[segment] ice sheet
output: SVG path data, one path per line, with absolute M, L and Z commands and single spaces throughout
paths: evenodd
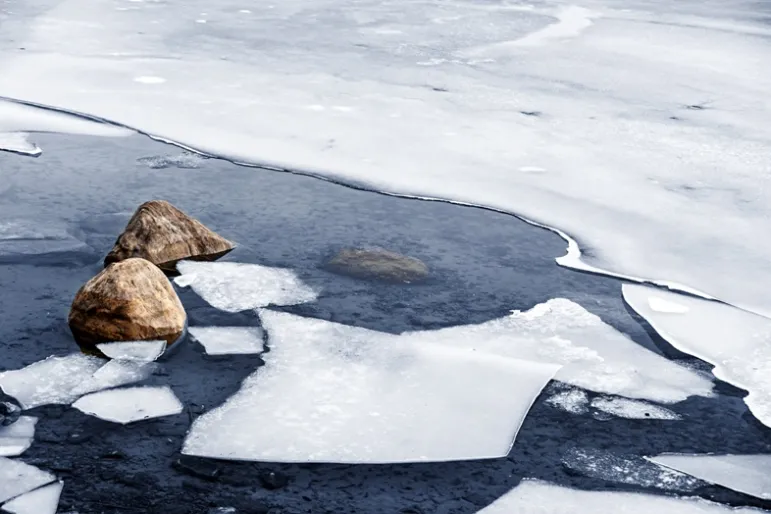
M 11 457 L 20 455 L 30 447 L 33 441 L 35 430 L 35 426 L 38 420 L 36 417 L 26 416 L 21 416 L 16 422 L 8 426 L 0 426 L 0 457 Z
M 63 482 L 59 481 L 22 495 L 10 501 L 2 506 L 3 510 L 13 514 L 56 514 L 60 497 L 63 487 Z
M 0 457 L 0 503 L 30 491 L 55 480 L 54 476 L 33 466 L 24 463 L 20 461 Z
M 732 2 L 594 1 L 587 5 L 553 0 L 533 4 L 504 2 L 401 2 L 393 0 L 289 0 L 268 5 L 247 5 L 241 0 L 170 2 L 133 2 L 124 6 L 80 0 L 63 0 L 32 16 L 20 11 L 5 22 L 0 49 L 0 94 L 103 116 L 188 146 L 243 161 L 301 170 L 389 192 L 469 203 L 514 212 L 573 234 L 588 250 L 588 264 L 633 276 L 661 279 L 687 285 L 734 303 L 771 314 L 767 285 L 771 280 L 771 239 L 752 237 L 765 231 L 771 210 L 770 107 L 771 71 L 763 65 L 771 50 L 766 4 L 745 0 Z
M 591 407 L 608 414 L 619 417 L 631 419 L 680 420 L 681 416 L 669 409 L 646 402 L 637 400 L 632 400 L 621 397 L 599 397 L 592 400 Z
M 698 498 L 679 498 L 632 493 L 577 490 L 550 484 L 541 481 L 525 479 L 518 486 L 489 506 L 481 510 L 478 514 L 595 514 L 608 511 L 610 505 L 614 514 L 648 514 L 656 512 L 671 514 L 760 514 L 758 510 L 747 508 L 732 508 Z
M 703 300 L 658 289 L 634 285 L 624 285 L 622 290 L 625 301 L 638 313 L 667 341 L 678 349 L 715 365 L 713 372 L 715 376 L 738 387 L 748 390 L 750 394 L 743 399 L 755 417 L 767 426 L 771 426 L 771 320 L 732 307 L 718 302 Z M 677 312 L 662 312 L 651 307 L 651 300 L 654 304 L 663 300 L 670 304 L 683 307 Z
M 251 327 L 190 327 L 189 332 L 192 337 L 204 347 L 207 354 L 211 355 L 234 354 L 254 354 L 262 352 L 264 347 L 263 334 L 261 328 Z
M 0 132 L 0 150 L 31 156 L 37 156 L 42 153 L 41 149 L 35 144 L 28 140 L 28 134 L 22 133 L 14 133 Z
M 230 312 L 237 312 L 271 305 L 292 305 L 316 300 L 317 293 L 301 281 L 292 270 L 268 267 L 260 265 L 228 262 L 207 262 L 183 261 L 177 264 L 177 268 L 181 275 L 175 279 L 176 284 L 182 287 L 191 286 L 194 291 L 215 308 Z
M 155 341 L 141 341 L 117 342 L 98 344 L 97 347 L 104 355 L 112 359 L 146 362 L 156 361 L 162 355 L 166 348 L 166 341 L 160 340 Z
M 406 340 L 424 341 L 460 348 L 468 348 L 503 356 L 540 362 L 558 363 L 564 365 L 555 378 L 561 381 L 587 390 L 667 403 L 678 402 L 692 395 L 710 396 L 712 388 L 712 382 L 696 372 L 678 365 L 642 347 L 575 303 L 565 299 L 553 299 L 522 312 L 516 310 L 509 316 L 477 325 L 458 326 L 434 331 L 405 333 L 401 336 Z
M 183 406 L 168 386 L 161 387 L 138 387 L 108 390 L 90 394 L 76 401 L 72 406 L 85 413 L 105 420 L 123 424 L 148 419 L 179 414 L 183 410 Z
M 534 400 L 559 367 L 554 365 L 522 361 L 420 340 L 404 341 L 399 336 L 261 309 L 260 313 L 272 350 L 264 355 L 266 364 L 245 380 L 241 389 L 223 405 L 196 419 L 182 448 L 185 454 L 225 459 L 292 462 L 339 462 L 343 463 L 445 461 L 507 456 L 522 422 Z
M 763 499 L 771 499 L 771 455 L 687 455 L 665 454 L 648 458 L 648 460 L 674 470 L 688 474 L 699 479 Z

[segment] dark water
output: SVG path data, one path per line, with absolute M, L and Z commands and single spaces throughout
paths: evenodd
M 300 314 L 393 333 L 483 322 L 560 296 L 574 300 L 642 345 L 675 359 L 684 357 L 654 335 L 623 306 L 619 281 L 562 269 L 553 260 L 565 252 L 565 243 L 558 236 L 503 214 L 447 204 L 395 198 L 346 188 L 306 177 L 239 167 L 221 160 L 187 158 L 170 163 L 144 157 L 181 155 L 179 150 L 139 136 L 122 139 L 40 135 L 34 139 L 45 151 L 39 159 L 0 153 L 0 220 L 48 229 L 49 241 L 0 243 L 0 369 L 15 369 L 54 354 L 64 355 L 77 349 L 65 324 L 69 304 L 78 287 L 101 269 L 101 261 L 136 206 L 149 199 L 166 199 L 241 246 L 225 259 L 291 268 L 323 293 L 315 303 L 284 309 Z M 124 512 L 205 513 L 214 508 L 232 506 L 239 512 L 302 513 L 472 513 L 486 506 L 527 476 L 585 489 L 642 490 L 576 474 L 561 464 L 562 457 L 573 447 L 608 450 L 621 455 L 648 455 L 665 452 L 761 453 L 771 450 L 771 433 L 750 417 L 738 391 L 723 384 L 718 398 L 694 398 L 673 406 L 683 421 L 596 419 L 589 415 L 571 415 L 545 405 L 543 394 L 532 409 L 508 458 L 447 464 L 374 465 L 291 465 L 218 462 L 192 459 L 175 464 L 185 434 L 193 417 L 223 402 L 261 362 L 258 356 L 208 357 L 196 344 L 187 344 L 163 364 L 163 371 L 149 382 L 170 385 L 188 409 L 182 415 L 123 426 L 104 422 L 67 407 L 49 406 L 31 411 L 40 418 L 34 445 L 21 459 L 54 472 L 66 481 L 59 512 L 100 513 Z M 323 271 L 319 266 L 341 246 L 377 245 L 418 257 L 432 268 L 432 280 L 420 286 L 388 285 L 345 278 Z M 185 289 L 179 292 L 192 325 L 259 325 L 254 313 L 227 314 L 214 309 Z M 734 505 L 771 505 L 718 487 L 705 487 L 695 493 Z M 19 255 L 18 250 L 43 244 L 47 253 Z

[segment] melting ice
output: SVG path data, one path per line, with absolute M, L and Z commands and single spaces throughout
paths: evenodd
M 98 344 L 97 347 L 104 355 L 112 359 L 148 362 L 157 360 L 163 353 L 166 347 L 166 341 L 161 340 L 157 341 L 141 341 L 117 342 Z
M 51 474 L 17 460 L 13 460 L 0 457 L 0 503 L 1 503 L 54 481 L 55 477 Z
M 680 420 L 681 416 L 669 409 L 646 402 L 619 397 L 599 397 L 592 400 L 591 407 L 607 414 L 623 418 L 634 419 L 678 420 Z
M 2 509 L 12 514 L 56 514 L 59 500 L 63 487 L 63 482 L 59 481 L 24 494 L 15 498 L 2 506 Z
M 161 387 L 139 387 L 115 389 L 93 393 L 83 397 L 74 403 L 73 407 L 87 414 L 109 421 L 124 424 L 142 420 L 179 414 L 183 410 L 183 406 L 171 389 L 166 386 Z
M 21 416 L 16 422 L 8 426 L 0 426 L 0 457 L 11 457 L 20 455 L 30 447 L 34 439 L 35 427 L 38 420 L 36 417 L 26 416 Z
M 192 337 L 203 346 L 207 354 L 211 355 L 234 354 L 254 354 L 262 352 L 264 344 L 262 329 L 254 327 L 190 327 L 189 332 Z

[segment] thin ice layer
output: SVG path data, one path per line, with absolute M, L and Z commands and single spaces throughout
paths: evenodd
M 190 327 L 189 332 L 192 337 L 203 346 L 207 354 L 212 355 L 235 354 L 254 354 L 261 353 L 264 348 L 263 333 L 261 329 L 257 327 Z
M 634 493 L 576 490 L 536 480 L 526 479 L 508 493 L 489 506 L 481 510 L 478 514 L 593 514 L 609 512 L 616 514 L 648 514 L 655 513 L 678 514 L 759 514 L 758 510 L 747 508 L 733 508 L 698 498 L 681 498 Z
M 24 463 L 20 461 L 0 457 L 0 503 L 35 489 L 41 486 L 54 481 L 55 477 L 51 474 L 35 467 Z
M 161 387 L 139 387 L 115 389 L 93 393 L 83 397 L 74 403 L 73 407 L 87 414 L 109 421 L 124 424 L 136 421 L 179 414 L 183 410 L 183 406 L 171 389 L 167 386 Z
M 42 152 L 42 150 L 28 139 L 28 134 L 15 132 L 16 133 L 0 132 L 0 150 L 31 156 L 39 156 Z
M 0 426 L 0 457 L 11 457 L 20 455 L 30 447 L 34 438 L 35 428 L 38 418 L 29 416 L 21 416 L 17 421 L 8 426 Z
M 262 310 L 260 314 L 272 348 L 265 356 L 266 364 L 245 380 L 241 389 L 223 405 L 196 419 L 182 448 L 185 454 L 224 459 L 287 462 L 384 463 L 388 462 L 445 461 L 507 456 L 522 422 L 535 399 L 559 366 L 516 360 L 424 341 L 406 341 L 398 336 L 289 314 Z
M 678 420 L 680 420 L 681 416 L 669 409 L 656 405 L 647 402 L 620 397 L 597 397 L 591 401 L 591 407 L 607 414 L 623 418 L 632 419 Z
M 235 312 L 273 305 L 292 305 L 316 300 L 317 293 L 301 281 L 293 271 L 287 269 L 266 267 L 262 265 L 227 262 L 205 262 L 183 261 L 177 264 L 177 269 L 181 274 L 175 281 L 177 285 L 184 287 L 189 286 L 213 307 L 230 312 Z
M 146 362 L 131 360 L 110 360 L 101 367 L 89 378 L 76 386 L 72 391 L 73 395 L 80 396 L 105 389 L 131 384 L 145 380 L 151 376 L 157 365 L 151 362 Z
M 42 221 L 31 219 L 0 220 L 0 261 L 12 259 L 16 261 L 21 257 L 57 253 L 93 253 L 93 249 L 70 233 L 70 226 L 48 220 Z
M 141 341 L 117 342 L 98 344 L 97 347 L 104 355 L 112 359 L 148 362 L 157 360 L 163 353 L 166 347 L 166 341 L 161 340 L 153 341 Z
M 757 419 L 767 426 L 771 426 L 771 320 L 718 302 L 709 301 L 649 287 L 625 284 L 622 289 L 625 301 L 653 327 L 657 333 L 676 348 L 714 365 L 713 374 L 718 378 L 748 391 L 749 395 L 744 398 L 745 403 Z M 672 305 L 682 306 L 678 312 L 662 312 L 651 307 L 651 302 L 655 305 L 663 300 Z
M 763 499 L 771 500 L 771 455 L 687 455 L 665 454 L 648 458 L 650 461 L 708 482 Z
M 546 404 L 572 414 L 584 414 L 588 411 L 589 400 L 586 392 L 580 389 L 570 388 L 572 389 L 557 392 L 551 396 L 546 400 Z
M 555 379 L 587 390 L 667 403 L 679 402 L 692 395 L 711 396 L 712 381 L 696 373 L 642 347 L 575 303 L 565 299 L 552 299 L 525 312 L 515 311 L 509 316 L 476 325 L 467 325 L 426 332 L 409 332 L 402 335 L 405 340 L 432 342 L 457 348 L 469 348 L 502 356 L 539 362 L 563 364 Z
M 61 493 L 64 485 L 62 481 L 59 481 L 24 494 L 15 498 L 2 506 L 2 509 L 12 514 L 56 514 Z

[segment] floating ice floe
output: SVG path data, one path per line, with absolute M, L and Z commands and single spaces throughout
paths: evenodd
M 17 460 L 13 460 L 0 457 L 0 503 L 4 502 L 11 499 L 54 481 L 55 477 L 49 473 Z
M 72 389 L 72 394 L 78 397 L 90 393 L 120 386 L 131 384 L 145 380 L 151 376 L 157 365 L 151 362 L 145 362 L 133 360 L 110 360 L 101 367 L 90 377 Z
M 507 455 L 530 406 L 560 366 L 506 358 L 478 351 L 416 340 L 407 341 L 393 335 L 289 314 L 263 310 L 259 311 L 271 345 L 266 364 L 245 380 L 240 391 L 222 405 L 196 419 L 183 446 L 184 454 L 226 459 L 286 462 L 384 463 L 389 462 L 440 461 L 501 457 Z
M 98 344 L 97 347 L 103 354 L 111 359 L 126 360 L 146 362 L 156 361 L 162 355 L 166 348 L 166 341 L 160 340 L 144 341 L 117 342 Z
M 687 455 L 666 454 L 647 458 L 652 462 L 692 476 L 710 483 L 719 485 L 733 490 L 767 500 L 771 500 L 771 455 Z
M 215 308 L 230 312 L 235 312 L 273 305 L 292 305 L 316 300 L 317 293 L 301 281 L 293 271 L 287 269 L 266 267 L 261 265 L 227 262 L 207 262 L 183 261 L 177 264 L 177 270 L 182 274 L 174 280 L 177 285 L 183 287 L 190 286 L 194 291 Z
M 648 514 L 655 512 L 670 514 L 760 514 L 757 510 L 749 508 L 734 508 L 707 501 L 700 498 L 678 498 L 663 496 L 623 492 L 583 491 L 550 484 L 542 481 L 526 479 L 508 493 L 489 506 L 481 510 L 478 514 L 594 514 L 608 512 L 628 514 Z
M 261 329 L 256 327 L 189 327 L 188 331 L 193 338 L 203 346 L 207 354 L 212 355 L 235 354 L 254 354 L 261 353 L 264 348 L 263 333 Z
M 682 419 L 680 415 L 669 409 L 656 405 L 647 402 L 620 397 L 597 397 L 592 400 L 591 407 L 607 414 L 623 418 L 632 419 L 671 420 L 678 420 Z
M 183 410 L 183 406 L 171 389 L 166 386 L 161 387 L 139 387 L 115 389 L 93 393 L 83 397 L 74 403 L 72 406 L 85 413 L 105 420 L 123 424 L 154 418 L 179 414 Z
M 28 140 L 28 135 L 25 133 L 10 133 L 0 132 L 0 150 L 30 156 L 37 157 L 43 152 L 38 146 Z
M 570 388 L 572 389 L 556 392 L 546 400 L 546 404 L 565 411 L 572 414 L 583 414 L 588 412 L 589 399 L 586 392 L 580 389 Z
M 20 455 L 30 447 L 34 439 L 35 427 L 38 420 L 36 417 L 26 416 L 21 416 L 17 421 L 8 426 L 0 426 L 0 457 L 12 457 Z
M 716 377 L 750 392 L 744 400 L 750 410 L 758 420 L 767 426 L 771 426 L 771 320 L 718 302 L 710 301 L 645 286 L 624 284 L 622 290 L 625 301 L 656 330 L 659 335 L 679 350 L 699 358 L 715 366 L 713 373 Z M 676 313 L 671 308 L 664 312 L 651 307 L 662 303 L 680 306 Z
M 574 448 L 567 451 L 561 460 L 565 467 L 575 472 L 591 478 L 595 478 L 611 482 L 636 485 L 646 488 L 653 488 L 670 491 L 690 492 L 708 484 L 689 475 L 668 469 L 648 461 L 644 457 L 634 456 L 621 456 L 605 450 L 582 448 Z
M 21 495 L 2 505 L 2 509 L 12 514 L 56 514 L 60 497 L 63 487 L 63 482 L 59 481 Z
M 49 254 L 73 253 L 80 254 L 93 254 L 94 250 L 84 242 L 70 234 L 68 226 L 59 224 L 28 219 L 17 219 L 0 221 L 0 261 L 27 262 L 18 260 L 22 257 L 38 256 Z

